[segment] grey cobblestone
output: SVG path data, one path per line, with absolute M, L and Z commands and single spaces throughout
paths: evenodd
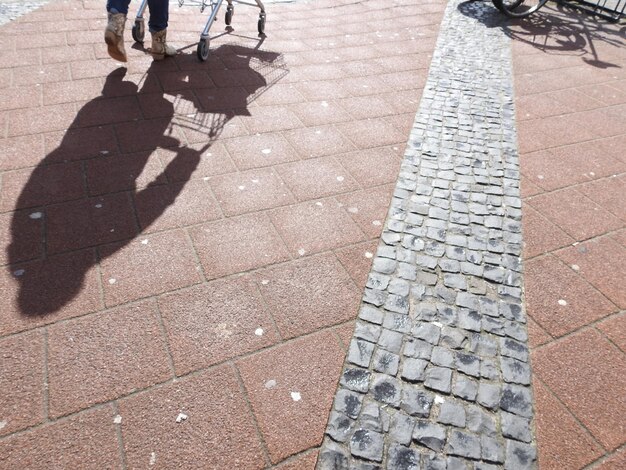
M 439 469 L 523 469 L 536 467 L 536 450 L 533 444 L 531 378 L 525 314 L 522 304 L 521 221 L 520 176 L 516 145 L 509 41 L 501 29 L 485 27 L 486 19 L 498 14 L 488 2 L 449 1 L 419 110 L 407 146 L 381 240 L 363 296 L 363 301 L 327 430 L 328 437 L 321 448 L 318 469 L 332 461 L 336 468 Z
M 4 2 L 0 2 L 0 26 L 10 22 L 30 12 L 35 10 L 48 3 L 48 1 L 30 2 Z

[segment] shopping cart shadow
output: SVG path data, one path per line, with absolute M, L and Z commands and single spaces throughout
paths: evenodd
M 458 10 L 464 15 L 475 18 L 489 28 L 501 28 L 512 40 L 524 43 L 547 54 L 563 54 L 579 56 L 584 63 L 600 69 L 621 67 L 622 66 L 605 59 L 601 50 L 597 46 L 598 42 L 618 48 L 623 48 L 626 27 L 606 22 L 577 10 L 565 2 L 549 2 L 539 11 L 528 17 L 520 19 L 511 19 L 504 16 L 487 0 L 480 2 L 473 0 L 468 0 L 458 4 Z M 483 3 L 487 4 L 488 8 L 484 8 Z
M 24 240 L 42 239 L 41 224 L 24 224 L 23 211 L 14 211 L 10 231 L 11 241 L 7 249 L 9 267 L 18 289 L 16 303 L 22 316 L 42 316 L 57 312 L 73 300 L 82 290 L 87 273 L 97 264 L 119 251 L 156 222 L 177 200 L 198 166 L 203 155 L 219 137 L 225 125 L 237 115 L 248 114 L 248 104 L 287 73 L 279 54 L 238 45 L 229 45 L 215 51 L 234 74 L 244 74 L 253 85 L 238 88 L 240 92 L 218 100 L 211 100 L 211 94 L 220 97 L 220 88 L 195 89 L 193 83 L 179 83 L 185 92 L 171 94 L 163 92 L 160 79 L 169 72 L 158 63 L 151 65 L 138 85 L 124 80 L 126 69 L 117 69 L 107 76 L 101 95 L 82 107 L 58 147 L 51 151 L 32 172 L 17 200 L 16 208 L 30 208 L 44 223 L 43 247 L 45 260 L 25 263 Z M 77 146 L 72 131 L 106 124 L 110 118 L 117 136 L 119 151 L 117 155 L 99 155 L 81 162 L 88 195 L 69 201 L 59 201 L 46 189 L 55 186 L 58 193 L 58 181 L 51 181 L 49 167 L 69 159 Z M 129 101 L 134 101 L 137 110 L 139 98 L 156 117 L 129 119 Z M 159 171 L 153 171 L 157 149 L 165 149 L 170 157 L 158 164 Z M 187 145 L 182 137 L 188 130 L 193 132 L 196 144 Z M 197 108 L 196 102 L 209 102 L 208 106 Z M 150 208 L 138 215 L 137 207 Z M 146 174 L 153 176 L 150 181 L 145 182 Z M 204 99 L 187 100 L 189 96 Z M 184 72 L 178 75 L 185 82 Z M 123 219 L 133 223 L 120 223 Z

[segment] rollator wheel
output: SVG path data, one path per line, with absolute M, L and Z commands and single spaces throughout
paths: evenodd
M 199 60 L 203 62 L 207 60 L 209 55 L 209 40 L 207 39 L 201 39 L 197 47 L 197 56 Z
M 135 21 L 135 22 L 132 28 L 132 36 L 135 41 L 135 42 L 142 43 L 144 42 L 145 32 L 144 23 L 141 21 Z
M 258 25 L 258 31 L 259 35 L 264 35 L 265 23 L 265 16 L 266 15 L 262 14 L 259 16 Z
M 233 7 L 229 5 L 227 8 L 225 16 L 225 24 L 227 25 L 231 25 L 232 19 L 234 13 L 234 9 Z

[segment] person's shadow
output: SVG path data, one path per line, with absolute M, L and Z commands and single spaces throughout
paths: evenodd
M 175 103 L 181 104 L 180 95 L 168 99 L 159 82 L 159 64 L 155 62 L 149 67 L 140 85 L 124 80 L 126 69 L 117 69 L 107 76 L 101 96 L 87 103 L 78 113 L 59 146 L 48 154 L 33 171 L 23 187 L 15 204 L 10 230 L 11 242 L 7 249 L 8 267 L 19 285 L 18 302 L 20 313 L 26 316 L 41 316 L 59 311 L 80 292 L 87 272 L 96 264 L 120 250 L 151 225 L 174 203 L 198 166 L 202 155 L 219 136 L 224 125 L 236 115 L 248 114 L 246 105 L 269 85 L 266 78 L 250 65 L 253 58 L 259 63 L 266 64 L 276 59 L 278 54 L 240 46 L 223 46 L 211 53 L 225 58 L 232 73 L 253 76 L 255 85 L 240 89 L 245 91 L 220 101 L 219 109 L 193 109 L 191 114 L 181 114 Z M 112 123 L 120 146 L 120 155 L 102 155 L 79 163 L 71 168 L 81 168 L 88 190 L 81 189 L 82 196 L 58 199 L 64 191 L 64 176 L 54 169 L 62 166 L 54 163 L 69 161 L 77 146 L 74 130 Z M 151 173 L 144 168 L 159 147 L 174 155 L 160 173 L 153 176 L 149 182 L 139 185 L 137 181 L 143 173 Z M 21 264 L 30 258 L 26 242 L 43 238 L 44 262 Z M 187 146 L 178 138 L 186 126 L 207 136 L 200 145 Z M 128 104 L 133 98 L 142 99 L 155 118 L 147 119 L 140 115 L 133 118 L 133 107 Z M 118 222 L 134 212 L 133 206 L 149 208 L 141 213 L 141 219 L 131 224 Z M 24 223 L 24 210 L 31 207 L 30 219 L 43 219 L 43 225 Z M 220 88 L 197 90 L 188 87 L 187 92 L 219 95 Z M 71 257 L 62 253 L 83 249 L 86 255 Z M 107 246 L 98 250 L 99 258 L 93 257 L 93 248 Z M 185 111 L 195 107 L 188 101 Z M 96 170 L 90 173 L 84 169 L 90 166 Z

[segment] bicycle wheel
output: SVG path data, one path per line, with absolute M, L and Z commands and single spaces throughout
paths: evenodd
M 507 16 L 514 18 L 522 18 L 528 16 L 541 8 L 548 0 L 492 0 L 495 7 Z

